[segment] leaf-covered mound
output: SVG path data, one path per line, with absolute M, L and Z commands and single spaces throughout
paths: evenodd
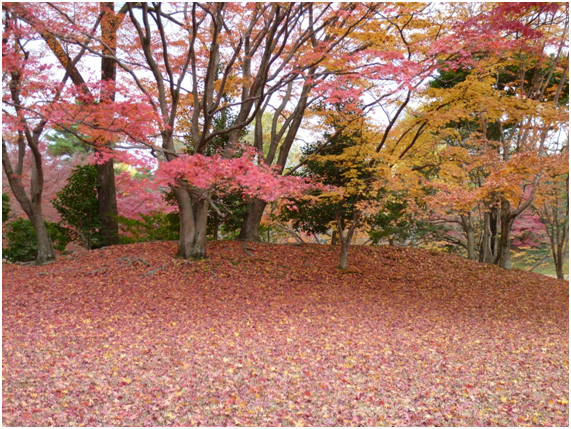
M 352 247 L 348 272 L 336 270 L 338 249 L 316 245 L 253 245 L 253 256 L 236 242 L 209 243 L 209 259 L 195 263 L 174 258 L 176 242 L 118 246 L 60 258 L 56 263 L 41 267 L 10 265 L 3 267 L 3 425 L 31 426 L 36 425 L 314 425 L 325 426 L 350 425 L 533 425 L 567 426 L 569 420 L 568 361 L 569 340 L 568 283 L 520 271 L 509 272 L 449 255 L 411 249 L 379 247 Z

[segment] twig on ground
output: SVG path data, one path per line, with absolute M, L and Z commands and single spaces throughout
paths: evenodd
M 152 270 L 149 271 L 143 275 L 141 277 L 154 276 L 155 273 L 165 268 L 168 264 L 167 265 L 166 263 L 161 266 Z

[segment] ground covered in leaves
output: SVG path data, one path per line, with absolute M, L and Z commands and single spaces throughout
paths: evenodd
M 9 265 L 3 266 L 3 424 L 10 426 L 74 425 L 105 426 L 238 425 L 401 426 L 419 425 L 504 426 L 567 426 L 569 421 L 569 320 L 568 283 L 520 271 L 509 272 L 449 255 L 411 249 L 379 247 L 352 247 L 347 272 L 337 270 L 338 249 L 316 245 L 253 245 L 253 255 L 236 242 L 209 243 L 209 259 L 195 263 L 174 258 L 176 242 L 126 245 L 62 257 L 55 263 L 40 267 Z

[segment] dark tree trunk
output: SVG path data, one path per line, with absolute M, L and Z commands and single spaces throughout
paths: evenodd
M 549 234 L 550 238 L 552 254 L 556 271 L 557 278 L 563 280 L 564 280 L 563 264 L 566 252 L 567 243 L 567 239 L 565 238 L 567 234 L 567 225 L 559 225 L 553 224 L 551 233 Z
M 114 167 L 113 158 L 103 164 L 96 166 L 98 187 L 98 213 L 103 226 L 100 230 L 101 241 L 101 245 L 105 246 L 119 244 L 119 232 L 117 218 L 118 213 L 117 206 Z M 115 55 L 117 21 L 114 10 L 114 2 L 102 2 L 101 9 L 106 11 L 101 24 L 103 36 L 105 42 L 107 46 L 103 46 L 103 54 Z M 111 102 L 115 100 L 116 63 L 112 58 L 102 57 L 101 64 L 101 79 L 111 85 L 108 91 L 101 97 Z M 111 145 L 111 142 L 106 142 L 107 147 Z
M 98 213 L 103 226 L 100 230 L 100 234 L 102 242 L 102 246 L 106 246 L 119 244 L 119 238 L 117 216 L 117 206 L 115 182 L 113 159 L 101 165 L 96 165 L 98 188 L 97 186 L 98 202 Z
M 219 217 L 217 213 L 215 211 L 213 214 L 214 218 L 213 233 L 213 240 L 216 241 L 218 240 L 219 228 Z
M 260 242 L 261 240 L 259 233 L 259 229 L 262 217 L 267 204 L 265 201 L 257 198 L 249 198 L 246 202 L 246 206 L 247 210 L 238 239 L 240 240 L 247 241 Z
M 206 249 L 207 227 L 207 221 L 209 205 L 208 201 L 204 200 L 194 201 L 193 209 L 194 213 L 194 225 L 195 223 L 194 239 L 191 257 L 194 259 L 201 259 L 206 258 Z
M 497 265 L 505 269 L 510 270 L 511 268 L 511 231 L 514 219 L 511 215 L 508 206 L 506 211 L 502 210 L 501 227 L 501 232 L 500 236 L 498 253 L 496 261 Z
M 563 252 L 558 252 L 558 256 L 554 259 L 556 271 L 557 278 L 561 280 L 564 280 L 563 264 Z
M 334 230 L 332 233 L 332 235 L 330 245 L 335 246 L 338 244 L 338 234 L 337 230 Z

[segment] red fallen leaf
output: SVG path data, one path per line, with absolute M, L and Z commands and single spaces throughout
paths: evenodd
M 311 396 L 311 393 L 310 392 L 306 390 L 304 393 L 305 396 Z

